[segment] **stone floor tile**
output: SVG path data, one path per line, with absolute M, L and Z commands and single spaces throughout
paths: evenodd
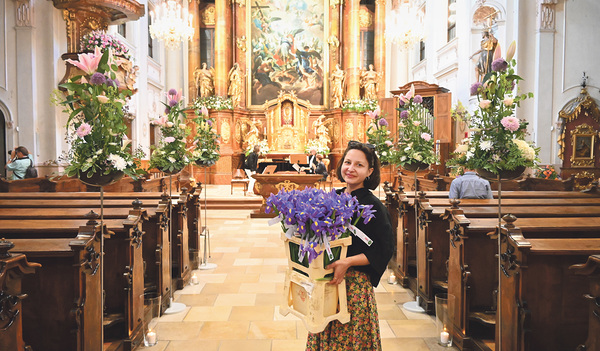
M 210 322 L 204 322 L 198 336 L 200 340 L 210 339 L 217 340 L 242 339 L 246 339 L 248 334 L 249 322 L 243 321 L 212 321 Z
M 219 294 L 216 299 L 214 305 L 217 306 L 254 306 L 255 304 L 256 294 Z
M 195 339 L 199 334 L 201 328 L 203 324 L 202 322 L 164 322 L 160 321 L 156 327 L 156 332 L 159 340 L 188 340 Z
M 421 320 L 416 319 L 414 320 L 401 320 L 387 321 L 397 337 L 402 338 L 418 337 L 422 338 L 427 337 L 436 337 L 437 332 L 435 324 L 430 320 Z
M 271 351 L 304 351 L 306 347 L 306 340 L 304 339 L 301 340 L 297 339 L 291 340 L 272 340 L 272 346 Z
M 292 339 L 296 337 L 296 321 L 254 321 L 250 323 L 250 328 L 248 334 L 248 339 Z
M 220 346 L 219 351 L 271 351 L 272 346 L 270 345 L 272 344 L 271 340 L 222 340 Z
M 239 292 L 241 284 L 240 282 L 229 282 L 225 283 L 206 283 L 204 287 L 200 293 L 211 294 L 235 293 Z
M 274 307 L 272 306 L 232 306 L 229 320 L 234 321 L 273 321 Z
M 193 306 L 189 311 L 184 319 L 185 322 L 192 321 L 196 322 L 201 321 L 225 321 L 229 320 L 232 310 L 232 306 Z
M 422 338 L 394 338 L 392 339 L 382 339 L 382 350 L 389 351 L 430 351 L 428 347 Z

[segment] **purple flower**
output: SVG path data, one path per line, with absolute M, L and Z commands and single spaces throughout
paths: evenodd
M 165 114 L 169 114 L 171 109 L 168 107 L 166 107 L 164 112 Z
M 90 79 L 90 84 L 95 85 L 101 85 L 106 83 L 106 77 L 101 73 L 97 72 L 93 74 Z
M 423 98 L 419 95 L 417 95 L 413 98 L 413 102 L 416 103 L 418 103 L 419 104 L 423 102 Z
M 212 120 L 208 119 L 206 123 L 207 123 L 211 128 L 213 124 Z
M 401 98 L 399 101 L 399 106 L 401 106 L 401 107 L 405 105 L 405 103 Z
M 502 118 L 501 123 L 507 130 L 514 132 L 518 130 L 520 126 L 520 122 L 517 118 L 512 116 L 510 116 Z
M 482 83 L 478 82 L 477 82 L 473 84 L 470 89 L 470 94 L 473 95 L 477 95 L 479 90 L 482 86 Z
M 408 110 L 403 110 L 400 114 L 400 118 L 405 119 L 407 119 L 409 117 L 409 113 Z
M 177 90 L 173 88 L 169 90 L 168 93 L 170 95 L 177 95 Z
M 385 127 L 389 125 L 386 119 L 382 118 L 378 121 L 379 126 Z
M 508 63 L 502 58 L 498 58 L 492 62 L 492 70 L 497 72 L 504 71 L 508 68 Z
M 119 81 L 115 79 L 115 80 L 108 78 L 106 81 L 106 85 L 110 87 L 113 87 L 118 88 L 119 86 Z
M 169 106 L 171 107 L 175 107 L 173 106 L 177 105 L 178 101 L 174 100 L 170 100 L 169 102 Z

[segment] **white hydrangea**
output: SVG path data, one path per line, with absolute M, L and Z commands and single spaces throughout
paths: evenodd
M 122 171 L 126 169 L 127 165 L 127 161 L 122 158 L 122 157 L 118 155 L 110 154 L 108 157 L 108 159 L 113 165 L 117 170 Z
M 484 151 L 487 151 L 491 149 L 492 147 L 492 142 L 488 140 L 487 140 L 480 142 L 479 148 Z

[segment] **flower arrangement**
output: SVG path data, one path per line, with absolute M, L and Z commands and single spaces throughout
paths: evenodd
M 105 32 L 100 30 L 96 30 L 89 33 L 83 36 L 81 40 L 81 51 L 93 51 L 97 48 L 100 48 L 102 52 L 106 51 L 108 49 L 112 49 L 113 55 L 122 57 L 129 60 L 132 57 L 129 53 L 129 49 L 119 40 L 113 36 Z
M 516 62 L 513 58 L 516 46 L 514 41 L 508 49 L 506 60 L 499 56 L 500 50 L 496 49 L 496 56 L 492 64 L 492 71 L 485 75 L 482 83 L 478 82 L 472 85 L 471 90 L 472 94 L 477 96 L 478 106 L 469 121 L 470 137 L 463 141 L 454 152 L 455 158 L 449 163 L 461 165 L 469 169 L 485 170 L 497 175 L 502 171 L 513 171 L 520 167 L 534 167 L 539 150 L 525 140 L 528 122 L 514 118 L 515 109 L 520 105 L 520 101 L 533 97 L 533 93 L 519 94 L 514 91 L 518 83 L 522 78 L 515 74 L 514 67 Z
M 419 95 L 415 95 L 414 84 L 406 94 L 400 94 L 399 99 L 401 107 L 396 110 L 400 110 L 400 119 L 398 129 L 398 140 L 394 147 L 394 152 L 392 158 L 394 163 L 403 167 L 409 164 L 419 164 L 417 163 L 432 164 L 439 161 L 434 148 L 434 141 L 430 131 L 422 119 L 421 115 L 424 110 L 422 104 L 423 98 Z
M 214 121 L 208 117 L 208 110 L 205 106 L 195 111 L 197 117 L 194 120 L 196 127 L 196 135 L 194 139 L 193 145 L 195 148 L 192 152 L 192 157 L 196 163 L 209 166 L 215 164 L 220 157 L 220 150 L 219 139 L 220 137 L 217 133 L 214 127 Z
M 465 106 L 464 106 L 460 100 L 458 100 L 456 104 L 451 110 L 451 116 L 454 120 L 459 122 L 462 123 L 469 123 L 470 117 L 468 111 Z
M 561 178 L 552 165 L 546 165 L 537 170 L 536 175 L 537 178 L 548 179 L 552 180 L 559 179 Z
M 330 151 L 330 150 L 326 143 L 323 142 L 319 139 L 309 139 L 308 143 L 305 146 L 305 153 L 310 153 L 310 150 L 315 149 L 317 153 L 317 154 L 321 154 L 325 156 L 329 155 Z
M 366 115 L 372 120 L 366 132 L 368 142 L 374 145 L 377 154 L 382 164 L 388 164 L 392 159 L 392 153 L 393 141 L 390 130 L 388 129 L 389 125 L 386 119 L 380 114 L 382 113 L 378 105 L 375 110 L 366 112 Z
M 360 205 L 356 198 L 346 193 L 338 194 L 334 191 L 326 192 L 320 189 L 308 188 L 301 191 L 295 190 L 287 191 L 283 190 L 271 195 L 266 202 L 266 213 L 274 212 L 288 238 L 295 236 L 302 239 L 298 254 L 298 262 L 304 262 L 306 258 L 309 264 L 323 252 L 317 252 L 318 245 L 324 245 L 328 253 L 328 257 L 331 261 L 333 256 L 329 248 L 329 242 L 340 238 L 349 236 L 352 231 L 357 229 L 353 226 L 362 218 L 366 224 L 374 217 L 372 205 Z
M 69 176 L 75 176 L 89 178 L 95 175 L 106 175 L 118 172 L 122 172 L 134 178 L 143 173 L 140 167 L 139 159 L 145 155 L 139 150 L 132 154 L 129 145 L 130 141 L 125 135 L 127 128 L 124 121 L 124 107 L 127 98 L 131 96 L 131 91 L 126 89 L 119 89 L 116 74 L 117 66 L 110 50 L 103 53 L 97 46 L 93 53 L 78 54 L 78 60 L 66 60 L 71 64 L 83 71 L 84 75 L 73 77 L 59 87 L 65 90 L 63 100 L 56 94 L 56 103 L 65 107 L 64 112 L 69 114 L 67 125 L 67 140 L 70 145 L 70 149 L 63 158 L 68 164 L 64 172 Z
M 248 143 L 248 144 L 245 150 L 245 156 L 247 156 L 252 152 L 255 145 L 259 145 L 260 149 L 260 154 L 267 154 L 271 151 L 270 150 L 267 139 L 263 139 L 258 141 L 258 143 Z
M 376 109 L 378 104 L 377 100 L 366 99 L 362 99 L 352 99 L 343 101 L 342 111 L 346 111 L 361 112 L 371 111 Z
M 210 110 L 216 110 L 218 111 L 228 109 L 233 109 L 233 105 L 230 98 L 225 98 L 220 96 L 212 95 L 214 96 L 199 97 L 194 101 L 193 106 L 194 109 L 197 110 L 201 109 L 203 106 Z
M 179 171 L 191 162 L 191 153 L 186 148 L 186 139 L 190 132 L 190 128 L 184 123 L 185 119 L 185 109 L 181 107 L 182 99 L 181 91 L 170 89 L 167 94 L 168 103 L 162 103 L 166 106 L 165 115 L 151 122 L 151 123 L 160 127 L 162 138 L 157 146 L 152 146 L 152 151 L 149 164 L 151 168 L 155 168 L 167 173 L 174 173 Z

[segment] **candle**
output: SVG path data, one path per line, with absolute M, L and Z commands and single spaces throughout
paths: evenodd
M 198 278 L 195 273 L 194 273 L 191 278 L 191 282 L 192 284 L 197 285 L 199 283 Z
M 389 277 L 388 280 L 388 284 L 396 284 L 396 278 L 394 273 L 392 272 L 391 272 Z
M 450 337 L 449 333 L 445 330 L 443 330 L 440 335 L 440 340 L 442 344 L 447 344 L 449 341 L 449 337 Z
M 150 346 L 155 345 L 157 342 L 157 337 L 156 333 L 152 330 L 149 330 L 146 335 L 146 341 L 149 347 Z

